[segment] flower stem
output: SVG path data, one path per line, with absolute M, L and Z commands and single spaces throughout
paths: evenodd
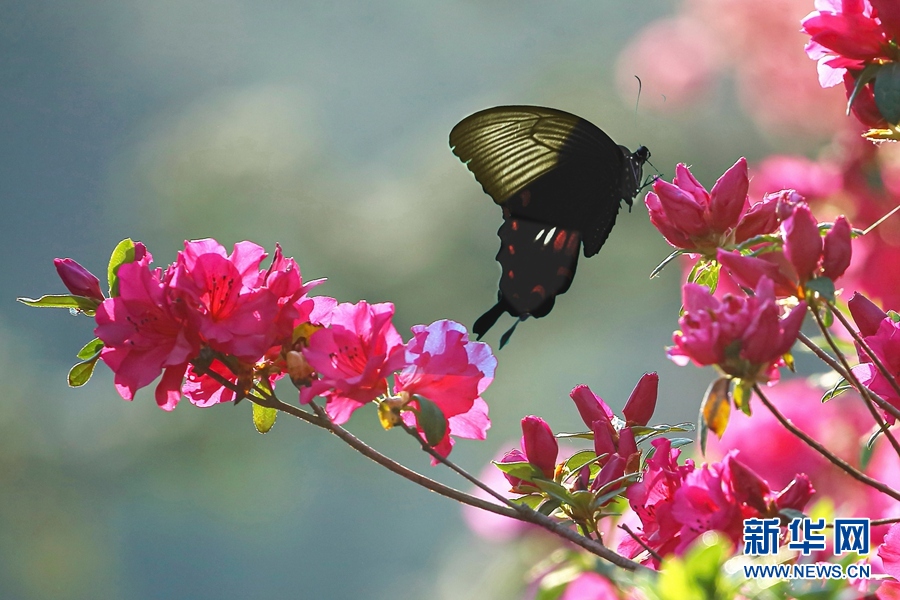
M 892 488 L 858 470 L 844 460 L 837 456 L 796 426 L 779 411 L 764 394 L 758 384 L 754 384 L 753 389 L 762 402 L 778 421 L 789 431 L 828 460 L 855 479 L 895 499 L 900 501 L 900 493 Z

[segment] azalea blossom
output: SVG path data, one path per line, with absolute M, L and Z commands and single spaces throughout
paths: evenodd
M 696 284 L 685 284 L 682 289 L 685 313 L 679 321 L 682 329 L 673 334 L 674 346 L 667 349 L 667 354 L 676 364 L 685 365 L 691 361 L 700 366 L 715 365 L 726 374 L 751 382 L 766 382 L 778 379 L 778 367 L 782 362 L 782 356 L 788 352 L 796 339 L 805 314 L 806 304 L 802 301 L 783 319 L 779 319 L 773 284 L 769 278 L 763 276 L 759 280 L 753 297 L 746 297 L 726 294 L 721 301 L 709 294 L 707 288 Z
M 851 299 L 850 306 L 851 314 L 858 326 L 863 340 L 871 351 L 878 359 L 896 383 L 900 377 L 900 325 L 862 295 L 857 294 Z M 872 357 L 858 346 L 860 364 L 852 368 L 853 373 L 863 385 L 870 389 L 895 407 L 900 408 L 900 397 L 889 379 L 873 361 Z M 886 412 L 885 417 L 889 422 L 894 423 L 894 416 Z M 879 320 L 879 313 L 885 316 Z
M 163 376 L 157 386 L 155 394 L 157 405 L 166 410 L 173 410 L 181 395 L 181 385 L 189 363 L 200 351 L 201 341 L 198 335 L 187 326 L 185 318 L 177 313 L 168 296 L 168 276 L 159 269 L 151 271 L 148 264 L 153 258 L 147 252 L 143 260 L 124 264 L 118 268 L 119 295 L 103 301 L 97 309 L 95 335 L 105 344 L 100 357 L 115 374 L 114 382 L 119 395 L 128 400 L 132 400 L 137 390 L 149 384 L 163 372 Z
M 868 63 L 897 60 L 896 47 L 892 48 L 890 43 L 900 40 L 900 6 L 893 0 L 816 0 L 816 10 L 806 16 L 801 23 L 804 32 L 811 36 L 806 48 L 807 55 L 818 62 L 819 80 L 822 87 L 830 87 L 842 82 L 846 70 L 859 71 Z
M 460 324 L 449 320 L 439 320 L 427 326 L 418 325 L 411 328 L 414 337 L 405 345 L 405 352 L 396 354 L 391 368 L 402 366 L 402 370 L 395 377 L 394 394 L 407 396 L 414 407 L 418 402 L 415 396 L 421 396 L 436 404 L 447 421 L 448 426 L 444 438 L 434 447 L 442 456 L 450 453 L 453 437 L 484 440 L 490 424 L 487 406 L 480 396 L 493 380 L 497 362 L 488 344 L 469 340 L 466 328 Z M 403 416 L 409 425 L 417 425 L 415 412 L 404 412 Z
M 673 247 L 705 254 L 714 253 L 716 248 L 732 243 L 733 231 L 749 207 L 747 195 L 749 184 L 746 158 L 741 158 L 723 174 L 709 192 L 696 180 L 688 167 L 681 163 L 676 166 L 676 175 L 671 184 L 660 178 L 653 183 L 653 191 L 647 194 L 645 201 L 653 224 Z
M 326 410 L 330 418 L 339 424 L 346 422 L 354 411 L 388 391 L 386 377 L 404 366 L 391 358 L 397 355 L 403 356 L 403 341 L 392 322 L 394 307 L 391 303 L 370 304 L 362 300 L 358 304 L 342 303 L 335 306 L 328 317 L 328 326 L 312 334 L 308 346 L 302 348 L 302 354 L 317 374 L 317 378 L 300 391 L 300 402 L 306 404 L 319 394 L 327 398 Z

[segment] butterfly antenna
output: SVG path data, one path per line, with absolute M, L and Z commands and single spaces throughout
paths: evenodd
M 502 349 L 508 342 L 519 323 L 520 323 L 526 319 L 528 315 L 523 315 L 518 318 L 510 329 L 501 336 L 499 349 Z

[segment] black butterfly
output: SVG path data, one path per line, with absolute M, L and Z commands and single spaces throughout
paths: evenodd
M 547 315 L 553 307 L 557 296 L 567 291 L 574 277 L 580 245 L 584 243 L 584 257 L 591 257 L 599 251 L 610 233 L 623 199 L 630 207 L 640 188 L 643 165 L 651 154 L 643 145 L 632 153 L 585 119 L 555 109 L 533 106 L 501 106 L 487 109 L 468 116 L 454 127 L 449 138 L 452 151 L 464 162 L 488 195 L 503 208 L 504 223 L 498 231 L 502 246 L 496 257 L 502 268 L 497 303 L 476 321 L 473 330 L 480 340 L 505 311 L 519 320 L 501 337 L 501 347 L 507 342 L 518 323 L 530 316 L 537 318 Z

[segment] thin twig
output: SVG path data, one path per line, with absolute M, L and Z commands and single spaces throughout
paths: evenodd
M 446 457 L 441 455 L 430 446 L 418 433 L 415 429 L 401 422 L 401 427 L 408 433 L 418 441 L 422 449 L 438 462 L 446 466 L 477 487 L 481 489 L 502 503 L 507 505 L 521 512 L 523 508 L 526 510 L 531 510 L 526 506 L 514 502 L 488 486 L 451 461 Z
M 283 402 L 273 395 L 266 394 L 267 398 L 251 398 L 251 400 L 265 407 L 273 408 L 299 418 L 323 428 L 335 435 L 354 449 L 380 465 L 414 483 L 441 495 L 465 504 L 499 515 L 535 524 L 616 565 L 630 571 L 647 570 L 644 566 L 620 555 L 593 540 L 585 538 L 575 531 L 534 510 L 522 511 L 518 508 L 499 505 L 452 488 L 418 473 L 398 463 L 369 446 L 341 426 L 332 422 L 318 405 L 311 404 L 316 414 L 312 415 L 298 408 Z
M 627 533 L 645 550 L 656 560 L 661 563 L 663 559 L 660 555 L 639 538 L 636 533 L 632 531 L 630 527 L 626 524 L 623 523 L 618 526 L 622 529 Z
M 778 410 L 765 395 L 758 384 L 754 384 L 753 388 L 759 398 L 776 419 L 789 431 L 828 460 L 855 479 L 895 499 L 900 501 L 900 492 L 897 491 L 881 482 L 870 477 L 831 452 L 821 444 L 797 427 Z
M 888 428 L 884 420 L 879 413 L 871 396 L 871 391 L 861 383 L 852 370 L 844 354 L 841 352 L 821 318 L 815 306 L 812 306 L 812 312 L 816 321 L 826 340 L 850 377 L 850 382 L 860 393 L 860 395 L 871 415 L 883 433 L 888 439 L 894 449 L 895 453 L 900 457 L 900 446 L 895 438 Z M 831 313 L 836 315 L 838 313 L 830 303 L 826 303 Z M 846 328 L 852 332 L 852 327 L 847 323 L 840 319 Z
M 874 352 L 865 340 L 854 327 L 850 324 L 845 315 L 835 307 L 829 303 L 829 308 L 851 335 L 856 343 L 860 345 L 861 349 L 868 355 L 882 374 L 889 382 L 895 393 L 900 397 L 900 386 L 895 377 L 891 374 L 878 356 Z

